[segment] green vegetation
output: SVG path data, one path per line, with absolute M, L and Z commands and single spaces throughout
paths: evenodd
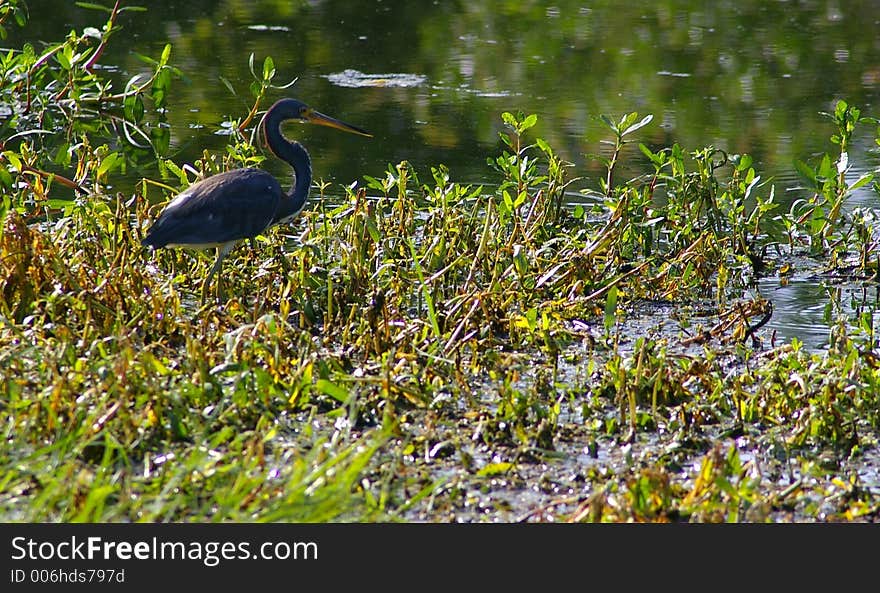
M 2 126 L 0 263 L 0 406 L 6 419 L 0 453 L 0 516 L 10 521 L 230 521 L 437 520 L 708 521 L 877 520 L 880 501 L 859 478 L 858 462 L 876 449 L 880 418 L 880 375 L 871 302 L 862 303 L 859 316 L 835 326 L 829 351 L 811 354 L 796 341 L 775 348 L 760 331 L 773 311 L 769 302 L 749 290 L 755 276 L 795 273 L 811 257 L 850 279 L 877 276 L 872 213 L 844 207 L 853 190 L 876 183 L 870 174 L 849 181 L 849 141 L 855 128 L 878 123 L 842 100 L 829 116 L 834 152 L 796 164 L 810 191 L 784 211 L 748 156 L 719 149 L 637 145 L 649 164 L 639 176 L 621 181 L 620 164 L 653 117 L 632 113 L 599 119 L 610 139 L 610 153 L 596 157 L 605 175 L 574 204 L 568 197 L 572 168 L 540 136 L 536 115 L 503 113 L 502 153 L 487 159 L 493 187 L 456 184 L 449 168 L 438 164 L 424 180 L 405 160 L 336 194 L 323 182 L 302 218 L 234 251 L 225 262 L 227 302 L 197 307 L 197 294 L 211 259 L 183 251 L 142 249 L 138 241 L 162 204 L 198 176 L 263 161 L 254 131 L 262 100 L 276 90 L 274 62 L 253 66 L 252 106 L 232 127 L 224 154 L 207 153 L 191 168 L 168 159 L 163 107 L 179 75 L 170 45 L 156 59 L 144 57 L 154 74 L 130 80 L 120 92 L 96 67 L 121 9 L 113 9 L 102 30 L 88 29 L 44 50 L 9 51 L 0 64 L 0 96 L 13 112 Z M 115 175 L 131 167 L 146 174 L 131 195 L 109 191 Z

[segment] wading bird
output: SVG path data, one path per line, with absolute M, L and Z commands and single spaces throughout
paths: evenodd
M 224 258 L 241 239 L 251 239 L 276 224 L 287 222 L 295 218 L 304 208 L 312 180 L 311 162 L 308 151 L 299 143 L 287 140 L 281 132 L 281 125 L 286 119 L 327 126 L 348 132 L 370 137 L 368 132 L 317 112 L 301 102 L 293 99 L 282 99 L 275 103 L 264 116 L 262 126 L 268 146 L 276 156 L 290 164 L 294 171 L 294 184 L 289 194 L 284 194 L 279 183 L 271 174 L 259 169 L 247 168 L 234 170 L 214 175 L 196 183 L 180 194 L 166 206 L 140 243 L 155 249 L 166 247 L 183 247 L 195 249 L 217 248 L 217 257 L 202 286 L 202 303 L 206 302 L 207 289 L 212 277 L 219 272 Z M 221 277 L 217 278 L 217 296 L 222 300 Z

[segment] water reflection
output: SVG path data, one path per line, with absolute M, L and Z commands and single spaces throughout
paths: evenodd
M 433 164 L 448 164 L 455 179 L 482 184 L 491 175 L 484 160 L 499 150 L 500 111 L 521 109 L 541 116 L 537 130 L 584 178 L 581 185 L 595 187 L 600 167 L 584 155 L 601 151 L 604 132 L 593 118 L 600 113 L 620 114 L 630 111 L 655 114 L 655 121 L 639 138 L 655 148 L 675 141 L 692 150 L 711 143 L 730 152 L 750 152 L 764 175 L 790 184 L 793 159 L 829 150 L 830 124 L 818 116 L 842 96 L 870 113 L 880 90 L 880 45 L 875 34 L 877 3 L 869 0 L 800 2 L 726 1 L 699 4 L 668 0 L 651 3 L 589 2 L 405 2 L 401 0 L 284 2 L 220 0 L 150 1 L 147 12 L 125 12 L 120 22 L 126 29 L 114 39 L 103 62 L 121 65 L 120 84 L 145 68 L 134 52 L 156 56 L 166 42 L 173 43 L 173 62 L 188 78 L 173 87 L 170 114 L 176 160 L 192 161 L 205 148 L 221 151 L 225 140 L 212 135 L 223 120 L 248 112 L 248 55 L 273 56 L 282 80 L 299 79 L 288 93 L 352 121 L 368 122 L 377 135 L 369 150 L 317 131 L 300 131 L 316 156 L 316 177 L 347 184 L 365 174 L 380 175 L 387 165 L 406 158 L 425 176 Z M 42 0 L 25 32 L 11 31 L 35 43 L 62 38 L 70 29 L 101 25 L 105 15 L 64 0 Z M 390 73 L 417 78 L 422 84 L 340 85 L 330 77 L 352 69 L 368 79 Z M 851 160 L 865 171 L 879 162 L 864 151 L 873 144 L 873 130 L 862 130 Z M 237 90 L 234 97 L 220 81 L 222 76 Z M 635 149 L 628 156 L 634 166 L 642 163 Z M 25 39 L 10 38 L 13 48 Z
M 777 278 L 766 278 L 759 281 L 758 289 L 761 295 L 773 303 L 774 311 L 772 318 L 763 328 L 767 335 L 775 333 L 777 344 L 790 342 L 791 338 L 798 338 L 809 350 L 822 350 L 828 347 L 832 330 L 842 322 L 852 327 L 856 327 L 859 316 L 866 313 L 871 316 L 872 324 L 876 326 L 874 311 L 880 310 L 880 299 L 876 285 L 864 285 L 856 283 L 834 284 L 815 278 L 794 279 L 783 283 Z

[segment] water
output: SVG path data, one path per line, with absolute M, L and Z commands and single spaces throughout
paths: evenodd
M 500 152 L 501 112 L 520 110 L 540 116 L 535 132 L 574 165 L 572 191 L 597 187 L 602 166 L 586 155 L 602 153 L 608 136 L 595 118 L 598 114 L 651 113 L 656 117 L 636 138 L 655 148 L 678 142 L 690 151 L 710 144 L 731 153 L 750 153 L 764 179 L 771 178 L 778 195 L 791 199 L 808 196 L 799 186 L 791 162 L 833 150 L 831 121 L 819 116 L 841 98 L 861 107 L 864 114 L 877 116 L 880 91 L 880 1 L 752 1 L 623 3 L 610 1 L 498 2 L 418 2 L 397 0 L 284 2 L 176 1 L 146 2 L 147 12 L 125 12 L 102 63 L 112 67 L 120 89 L 130 77 L 149 70 L 134 53 L 158 56 L 166 42 L 172 44 L 172 62 L 186 77 L 173 83 L 168 114 L 175 162 L 193 162 L 204 150 L 224 150 L 223 121 L 245 116 L 250 106 L 248 57 L 253 52 L 258 69 L 266 55 L 274 57 L 279 85 L 297 79 L 289 90 L 272 92 L 268 100 L 294 95 L 323 112 L 368 129 L 376 136 L 369 140 L 314 127 L 290 125 L 286 132 L 306 143 L 313 155 L 315 177 L 339 185 L 383 175 L 388 165 L 409 160 L 422 181 L 429 180 L 432 165 L 448 164 L 454 181 L 491 185 L 497 179 L 484 161 Z M 0 45 L 19 47 L 26 40 L 40 48 L 74 30 L 103 25 L 107 14 L 81 8 L 68 0 L 30 0 L 31 22 Z M 800 300 L 810 291 L 793 284 L 768 294 L 780 300 L 774 318 L 780 318 L 783 301 L 799 317 L 780 327 L 790 336 L 800 332 L 820 344 L 828 328 L 809 312 L 820 304 Z M 851 152 L 852 178 L 878 167 L 872 127 L 860 129 Z M 634 175 L 647 169 L 634 144 L 625 154 L 625 171 Z M 130 177 L 115 180 L 121 190 L 156 171 L 132 171 Z M 270 159 L 265 168 L 285 179 L 289 173 L 285 165 Z M 856 204 L 871 205 L 876 196 L 866 189 L 853 198 Z M 229 80 L 237 95 L 232 95 L 221 79 Z
M 172 61 L 188 79 L 174 83 L 169 114 L 176 159 L 197 159 L 203 147 L 221 149 L 225 138 L 215 135 L 225 117 L 242 117 L 250 103 L 248 57 L 253 52 L 258 65 L 267 54 L 275 59 L 280 83 L 298 79 L 290 91 L 277 91 L 271 99 L 292 94 L 325 112 L 369 128 L 377 137 L 368 143 L 323 130 L 295 129 L 315 155 L 318 176 L 347 184 L 364 174 L 381 175 L 387 164 L 406 159 L 425 175 L 437 163 L 449 164 L 456 180 L 479 183 L 492 176 L 484 161 L 499 150 L 500 112 L 509 109 L 539 114 L 537 133 L 573 164 L 584 185 L 595 187 L 599 166 L 584 155 L 602 151 L 599 141 L 607 136 L 594 116 L 635 111 L 655 114 L 655 121 L 638 139 L 659 146 L 677 142 L 692 150 L 711 143 L 730 152 L 750 152 L 761 170 L 788 186 L 794 181 L 791 160 L 830 150 L 831 125 L 818 116 L 841 97 L 875 115 L 880 91 L 880 1 L 765 2 L 755 1 L 622 3 L 618 2 L 505 2 L 317 1 L 293 3 L 165 0 L 146 3 L 147 12 L 124 12 L 119 22 L 125 28 L 115 36 L 102 62 L 119 66 L 119 84 L 146 68 L 132 52 L 157 56 L 166 42 L 173 45 Z M 16 31 L 4 45 L 16 47 L 25 39 L 36 44 L 58 40 L 70 30 L 102 25 L 107 14 L 80 8 L 70 1 L 30 0 L 31 21 L 23 32 Z M 859 136 L 852 160 L 860 170 L 876 167 L 878 160 L 863 153 L 872 143 L 872 129 Z M 359 86 L 339 76 L 349 70 L 392 81 L 384 85 L 366 77 Z M 219 77 L 229 79 L 239 94 L 233 97 Z
M 777 278 L 763 278 L 758 283 L 759 293 L 774 304 L 773 316 L 764 327 L 765 331 L 773 336 L 776 344 L 786 343 L 796 336 L 808 350 L 820 351 L 828 347 L 832 329 L 842 325 L 851 328 L 861 325 L 874 328 L 874 333 L 878 333 L 878 315 L 880 303 L 876 282 L 863 282 L 852 280 L 842 282 L 814 277 L 781 281 Z M 868 319 L 867 323 L 859 323 L 862 317 Z

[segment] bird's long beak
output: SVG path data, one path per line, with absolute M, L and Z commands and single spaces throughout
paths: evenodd
M 304 115 L 305 122 L 330 127 L 347 132 L 369 137 L 373 135 L 362 129 L 323 114 L 311 109 Z

